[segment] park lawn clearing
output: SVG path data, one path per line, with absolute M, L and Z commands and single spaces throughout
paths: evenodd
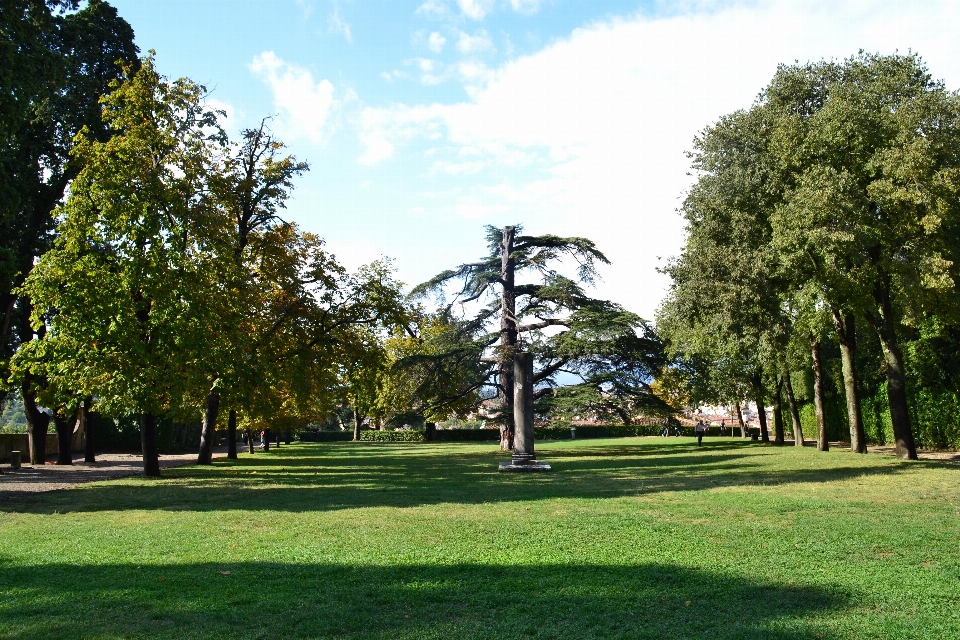
M 554 465 L 549 474 L 499 474 L 496 462 L 508 458 L 489 443 L 399 444 L 298 444 L 208 465 L 165 470 L 162 479 L 130 478 L 89 484 L 0 505 L 0 638 L 327 638 L 960 638 L 960 464 L 939 462 L 904 462 L 888 456 L 770 446 L 724 438 L 708 438 L 700 448 L 692 438 L 631 438 L 537 443 L 538 456 Z

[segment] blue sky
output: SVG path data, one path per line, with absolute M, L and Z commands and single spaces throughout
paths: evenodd
M 133 27 L 141 50 L 155 49 L 159 71 L 170 77 L 188 76 L 211 89 L 211 102 L 229 113 L 227 128 L 236 132 L 274 114 L 272 127 L 297 157 L 311 163 L 311 172 L 299 180 L 286 216 L 327 239 L 330 249 L 351 269 L 384 255 L 394 258 L 402 280 L 412 285 L 483 253 L 483 225 L 522 223 L 528 232 L 589 236 L 613 260 L 596 291 L 651 319 L 668 282 L 655 269 L 683 246 L 682 222 L 675 210 L 691 180 L 685 154 L 697 132 L 726 113 L 749 106 L 780 63 L 849 56 L 862 49 L 884 53 L 913 50 L 923 55 L 933 74 L 955 89 L 960 85 L 960 3 L 935 1 L 675 2 L 604 0 L 112 0 Z M 731 257 L 736 255 L 738 238 L 731 238 Z

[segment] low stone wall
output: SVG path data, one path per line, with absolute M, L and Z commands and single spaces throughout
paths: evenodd
M 21 462 L 29 462 L 28 434 L 10 434 L 4 433 L 0 435 L 0 462 L 10 462 L 10 451 L 21 451 Z
M 10 462 L 10 451 L 21 451 L 21 463 L 29 464 L 30 457 L 29 450 L 29 439 L 26 433 L 9 434 L 0 432 L 0 462 Z M 48 432 L 46 439 L 46 453 L 47 457 L 57 455 L 59 450 L 57 434 Z M 72 441 L 72 450 L 76 452 L 83 451 L 84 441 L 82 433 L 75 432 Z

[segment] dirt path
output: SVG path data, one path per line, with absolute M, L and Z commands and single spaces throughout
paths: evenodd
M 50 491 L 72 487 L 82 483 L 139 475 L 144 471 L 141 454 L 107 454 L 97 454 L 97 463 L 83 463 L 83 454 L 74 454 L 73 465 L 54 465 L 49 462 L 41 467 L 26 465 L 17 470 L 12 470 L 6 465 L 0 469 L 0 503 L 15 500 L 33 493 Z M 161 469 L 192 464 L 196 462 L 197 453 L 160 455 L 159 462 Z M 226 447 L 215 448 L 214 457 L 226 456 Z

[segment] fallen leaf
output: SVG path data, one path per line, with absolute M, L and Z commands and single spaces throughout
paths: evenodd
M 686 606 L 690 606 L 691 605 L 691 601 L 686 601 L 685 604 Z
M 222 575 L 230 575 L 231 573 L 231 571 L 227 570 L 229 571 L 220 571 L 218 572 Z
M 158 579 L 158 581 L 164 581 L 164 577 L 162 576 L 161 575 Z

